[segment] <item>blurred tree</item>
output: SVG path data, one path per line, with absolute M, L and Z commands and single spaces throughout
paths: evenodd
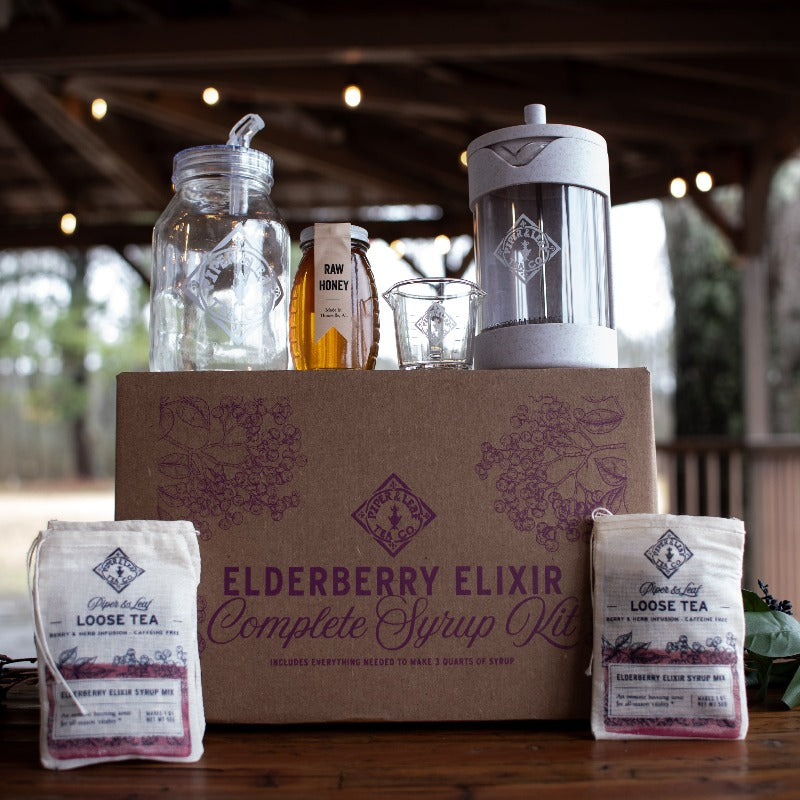
M 735 253 L 725 237 L 707 221 L 692 202 L 670 201 L 663 205 L 675 305 L 675 436 L 740 436 L 743 432 L 742 360 L 740 276 L 735 264 Z
M 798 264 L 800 257 L 800 158 L 787 161 L 777 172 L 773 181 L 768 214 L 768 258 L 770 279 L 771 337 L 771 366 L 770 375 L 773 429 L 775 433 L 800 433 L 800 271 Z
M 71 301 L 69 306 L 53 327 L 54 340 L 60 345 L 62 366 L 61 395 L 74 402 L 61 405 L 65 419 L 70 423 L 76 475 L 82 478 L 94 477 L 88 415 L 88 388 L 89 378 L 86 362 L 89 346 L 89 328 L 88 313 L 90 304 L 87 284 L 88 260 L 86 252 L 71 250 L 67 254 L 72 270 L 72 279 L 70 283 Z
M 117 254 L 105 248 L 91 251 L 33 251 L 0 254 L 0 375 L 4 377 L 4 399 L 7 409 L 22 408 L 20 425 L 41 428 L 61 427 L 64 432 L 60 447 L 67 447 L 72 455 L 72 474 L 82 478 L 94 477 L 98 470 L 98 453 L 113 449 L 113 419 L 109 427 L 107 407 L 113 406 L 114 378 L 119 370 L 147 368 L 147 338 L 143 312 L 147 297 L 139 275 Z M 21 431 L 12 431 L 23 452 L 26 447 Z M 49 436 L 46 448 L 59 448 L 58 437 Z M 98 437 L 111 437 L 111 443 L 94 441 Z

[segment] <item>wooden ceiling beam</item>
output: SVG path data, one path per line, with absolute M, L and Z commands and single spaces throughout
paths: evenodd
M 117 140 L 113 145 L 95 129 L 86 125 L 79 115 L 70 110 L 60 99 L 53 95 L 36 76 L 19 74 L 0 76 L 5 87 L 36 116 L 64 141 L 72 147 L 87 163 L 110 179 L 126 187 L 137 197 L 151 207 L 157 208 L 163 205 L 165 195 L 152 173 L 152 169 L 133 145 Z
M 719 124 L 727 125 L 739 135 L 752 139 L 763 135 L 768 126 L 768 120 L 783 111 L 773 99 L 756 94 L 745 104 L 742 93 L 729 85 L 705 84 L 695 80 L 671 80 L 666 76 L 646 76 L 635 68 L 627 69 L 627 60 L 601 59 L 597 60 L 574 60 L 566 64 L 542 64 L 537 67 L 536 102 L 544 102 L 548 107 L 548 119 L 594 129 L 608 136 L 621 132 L 628 139 L 663 141 L 667 130 L 674 140 L 693 144 L 719 138 Z M 532 101 L 531 92 L 519 70 L 513 63 L 487 67 L 488 76 L 482 80 L 465 83 L 464 95 L 471 91 L 488 98 L 490 112 L 519 108 L 518 116 L 510 124 L 520 124 L 521 106 Z M 480 113 L 488 119 L 481 102 Z
M 16 158 L 20 164 L 38 183 L 40 196 L 44 205 L 54 210 L 66 208 L 68 192 L 54 178 L 52 170 L 47 167 L 44 159 L 39 156 L 29 144 L 23 132 L 17 130 L 11 117 L 0 118 L 0 127 L 3 137 L 13 146 Z
M 530 58 L 603 57 L 626 55 L 666 56 L 795 53 L 799 45 L 800 11 L 790 6 L 754 8 L 748 14 L 722 13 L 694 9 L 689 17 L 667 10 L 634 11 L 553 9 L 524 15 L 501 10 L 451 13 L 430 9 L 424 16 L 397 14 L 395 8 L 357 15 L 316 13 L 302 22 L 262 16 L 117 24 L 72 24 L 37 30 L 34 36 L 20 36 L 18 31 L 0 32 L 0 71 L 53 72 L 81 69 L 165 69 L 277 64 L 290 65 L 312 64 L 405 63 L 428 59 L 439 61 Z
M 563 82 L 549 77 L 546 70 L 542 71 L 540 87 L 535 91 L 512 81 L 473 80 L 439 86 L 432 81 L 417 80 L 410 91 L 411 80 L 394 80 L 374 69 L 358 79 L 364 91 L 364 102 L 357 114 L 384 116 L 416 126 L 442 124 L 449 127 L 449 137 L 455 146 L 462 148 L 474 137 L 493 128 L 521 124 L 525 105 L 532 102 L 546 102 L 551 120 L 592 128 L 607 136 L 622 135 L 629 139 L 661 141 L 667 129 L 676 143 L 692 146 L 717 136 L 719 124 L 727 124 L 752 138 L 763 132 L 765 122 L 750 109 L 743 108 L 739 97 L 725 96 L 715 103 L 700 89 L 688 89 L 684 107 L 670 84 L 650 83 L 636 74 L 606 74 L 601 66 L 587 65 L 578 100 L 564 89 Z M 216 77 L 206 70 L 192 78 L 171 76 L 125 75 L 94 76 L 84 73 L 67 82 L 69 88 L 87 97 L 116 90 L 132 93 L 174 92 L 187 98 L 198 98 L 202 88 L 212 83 L 227 101 L 260 104 L 288 104 L 309 109 L 343 110 L 340 92 L 344 81 L 327 70 L 297 72 L 271 69 L 252 73 L 225 73 Z M 623 114 L 619 113 L 619 94 L 631 97 Z M 574 118 L 560 113 L 559 108 L 580 108 Z M 613 80 L 623 82 L 619 93 Z
M 271 123 L 254 141 L 254 146 L 270 153 L 276 161 L 290 168 L 315 172 L 329 179 L 339 180 L 357 188 L 365 187 L 402 194 L 410 203 L 428 203 L 437 201 L 437 188 L 397 173 L 370 160 L 361 158 L 352 149 L 306 138 L 295 131 Z M 229 128 L 237 121 L 225 115 L 223 110 L 193 108 L 172 98 L 163 97 L 150 101 L 122 93 L 106 93 L 106 100 L 124 113 L 186 137 L 188 147 L 198 144 L 223 143 L 228 139 Z
M 765 94 L 776 99 L 783 97 L 791 99 L 800 97 L 800 79 L 794 59 L 785 61 L 778 56 L 775 64 L 764 64 L 773 60 L 770 53 L 763 53 L 758 62 L 727 57 L 720 57 L 712 59 L 689 59 L 678 61 L 671 58 L 651 58 L 621 57 L 604 61 L 610 66 L 615 66 L 630 72 L 636 72 L 646 75 L 657 75 L 673 81 L 679 80 L 683 86 L 695 85 L 729 87 L 731 91 Z
M 413 175 L 413 165 L 419 165 L 421 157 L 426 163 L 424 170 L 439 190 L 442 186 L 454 194 L 464 192 L 466 177 L 449 167 L 457 162 L 458 156 L 467 143 L 467 137 L 453 127 L 443 129 L 439 125 L 436 138 L 452 146 L 452 151 L 441 160 L 431 153 L 421 153 L 418 147 L 409 148 L 407 135 L 401 134 L 404 129 L 419 134 L 419 119 L 409 115 L 400 96 L 378 97 L 371 87 L 367 121 L 363 119 L 359 123 L 368 131 L 360 138 L 392 143 L 387 150 L 395 168 L 388 180 L 393 188 L 398 187 L 397 166 L 402 157 L 412 170 L 400 169 L 400 175 Z M 179 90 L 184 98 L 197 97 L 197 86 L 203 81 L 190 83 L 170 80 L 155 81 L 147 78 L 95 79 L 81 75 L 68 83 L 69 89 L 88 99 L 101 93 L 114 104 L 122 98 L 121 107 L 136 115 L 143 115 L 150 124 L 157 118 L 166 124 L 165 112 L 171 121 L 179 117 L 177 131 L 197 131 L 197 126 L 207 119 L 207 110 L 197 103 L 195 112 L 190 102 L 185 104 L 185 111 L 178 111 L 176 103 L 163 96 L 164 91 Z M 298 97 L 280 81 L 270 79 L 264 83 L 282 87 L 276 91 L 260 88 L 264 84 L 226 83 L 215 83 L 225 97 L 257 105 L 267 101 L 307 105 L 308 95 L 301 93 Z M 312 105 L 316 102 L 319 107 L 342 109 L 338 83 L 330 87 L 326 95 L 319 86 L 322 81 L 312 80 Z M 140 99 L 129 94 L 122 95 L 115 92 L 114 87 L 135 88 L 138 93 L 161 91 L 162 99 L 158 103 L 158 110 L 146 101 L 147 109 Z M 268 121 L 263 137 L 274 142 L 283 128 Z M 343 156 L 338 154 L 324 163 L 325 173 L 341 169 Z M 427 102 L 431 114 L 439 114 L 445 99 L 440 97 L 436 103 L 423 98 L 420 102 Z M 323 142 L 308 142 L 315 162 L 319 161 L 320 152 L 327 144 Z M 373 175 L 376 162 L 371 160 L 362 167 Z M 302 137 L 295 130 L 291 134 L 291 142 L 302 143 Z M 385 111 L 391 111 L 391 118 L 385 125 L 380 118 Z M 366 179 L 360 170 L 356 177 L 362 188 Z M 304 154 L 301 165 L 309 168 L 309 158 Z M 425 135 L 430 135 L 431 125 L 425 124 Z M 381 180 L 378 186 L 385 191 L 387 182 Z M 334 135 L 328 143 L 331 147 L 338 136 Z M 223 129 L 215 126 L 214 133 L 221 134 Z M 315 128 L 322 130 L 324 126 L 317 121 Z M 289 132 L 283 131 L 284 140 Z M 349 152 L 359 149 L 350 147 Z
M 182 75 L 119 74 L 97 75 L 83 73 L 70 79 L 68 85 L 84 91 L 83 87 L 91 87 L 95 90 L 115 89 L 127 92 L 148 92 L 171 93 L 198 98 L 206 86 L 213 85 L 227 101 L 266 103 L 291 103 L 306 107 L 343 109 L 342 92 L 346 85 L 355 80 L 347 73 L 320 67 L 309 70 L 261 69 L 255 74 L 251 71 L 225 71 L 217 74 L 212 70 L 202 70 L 190 76 Z M 438 92 L 428 82 L 423 91 L 410 93 L 401 86 L 380 80 L 373 72 L 365 70 L 365 75 L 355 76 L 365 95 L 365 108 L 374 113 L 411 116 L 418 119 L 432 119 L 450 121 L 464 121 L 470 117 L 471 109 L 460 107 L 443 92 Z

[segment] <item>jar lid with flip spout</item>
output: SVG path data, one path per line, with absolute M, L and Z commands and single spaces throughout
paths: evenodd
M 271 190 L 273 183 L 273 161 L 270 155 L 250 147 L 253 136 L 265 126 L 263 119 L 257 114 L 248 114 L 233 126 L 226 144 L 197 146 L 180 151 L 174 156 L 172 182 L 177 189 L 188 180 L 200 177 L 222 176 L 233 179 L 256 180 L 265 184 L 267 192 Z

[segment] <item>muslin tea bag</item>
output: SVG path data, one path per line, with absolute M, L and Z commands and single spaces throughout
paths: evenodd
M 613 516 L 595 511 L 592 544 L 594 637 L 592 663 L 592 731 L 596 738 L 745 738 L 748 722 L 743 663 L 744 619 L 741 584 L 745 530 L 740 520 L 703 517 L 639 514 Z
M 197 533 L 190 522 L 130 521 L 87 523 L 52 522 L 38 535 L 29 552 L 28 569 L 33 602 L 41 710 L 40 753 L 43 766 L 53 769 L 69 769 L 95 763 L 133 759 L 186 762 L 200 759 L 205 725 L 197 643 L 197 589 L 201 575 Z

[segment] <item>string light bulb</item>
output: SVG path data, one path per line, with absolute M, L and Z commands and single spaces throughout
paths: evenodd
M 75 233 L 77 226 L 77 219 L 75 215 L 69 212 L 62 215 L 60 222 L 60 228 L 63 234 L 69 236 Z
M 362 103 L 362 92 L 359 86 L 350 83 L 343 91 L 342 96 L 346 105 L 351 108 L 356 108 Z
M 442 234 L 435 237 L 434 242 L 434 248 L 438 254 L 445 255 L 451 250 L 451 241 L 449 237 L 443 234 Z
M 702 192 L 709 192 L 713 186 L 713 179 L 710 173 L 706 171 L 699 171 L 695 177 L 695 184 L 698 190 Z
M 676 176 L 671 182 L 669 188 L 670 193 L 676 200 L 685 196 L 688 188 L 685 179 Z
M 459 160 L 462 166 L 467 167 L 468 163 L 467 152 L 467 150 L 463 150 L 460 154 Z
M 406 247 L 405 242 L 401 239 L 396 239 L 389 244 L 390 248 L 398 258 L 402 258 L 406 252 Z
M 219 91 L 215 87 L 211 86 L 206 88 L 205 88 L 202 94 L 202 98 L 205 103 L 210 106 L 216 105 L 219 101 L 220 97 Z
M 106 116 L 108 109 L 107 102 L 102 98 L 95 98 L 91 104 L 91 114 L 94 119 L 99 121 Z

